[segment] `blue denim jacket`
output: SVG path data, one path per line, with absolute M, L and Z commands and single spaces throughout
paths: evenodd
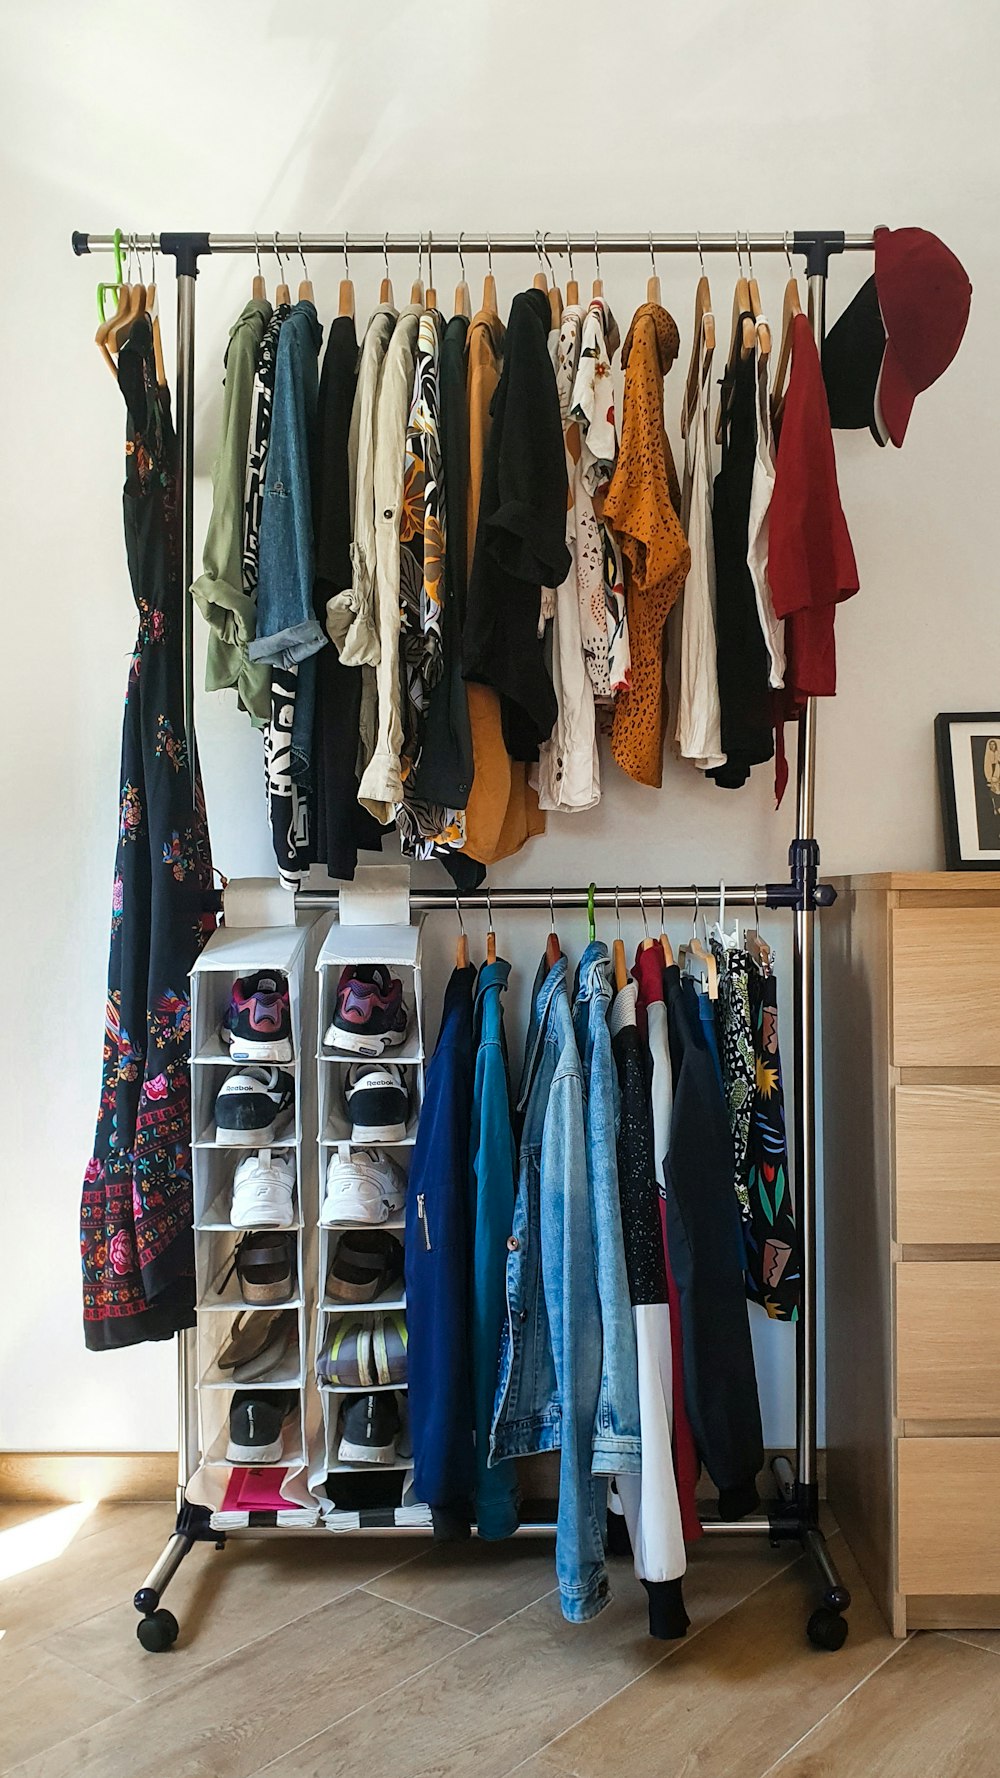
M 517 1468 L 511 1459 L 491 1468 L 488 1462 L 499 1344 L 505 1320 L 505 1278 L 515 1199 L 516 1154 L 512 1128 L 509 1078 L 502 999 L 510 973 L 510 964 L 500 958 L 481 967 L 476 983 L 475 1024 L 477 1039 L 471 1137 L 471 1173 L 473 1244 L 471 1336 L 476 1445 L 476 1519 L 479 1536 L 492 1539 L 510 1536 L 518 1524 Z
M 300 302 L 291 309 L 279 336 L 264 498 L 260 527 L 256 638 L 248 645 L 248 659 L 285 667 L 299 666 L 291 744 L 293 776 L 301 776 L 309 766 L 315 705 L 315 668 L 304 665 L 328 641 L 313 608 L 314 556 L 310 459 L 315 433 L 318 399 L 318 355 L 323 333 L 312 302 Z
M 601 1318 L 603 1358 L 600 1396 L 594 1433 L 594 1474 L 637 1473 L 642 1465 L 636 1340 L 624 1253 L 617 1162 L 618 1089 L 607 1017 L 611 996 L 609 953 L 605 944 L 597 940 L 588 945 L 580 962 L 572 1019 L 584 1073 L 587 1180 L 589 1186 Z
M 518 1188 L 506 1275 L 507 1318 L 502 1335 L 490 1461 L 560 1447 L 560 1480 L 556 1540 L 556 1567 L 563 1615 L 571 1622 L 595 1617 L 610 1598 L 598 1504 L 600 1489 L 602 1517 L 607 1504 L 604 1483 L 595 1485 L 592 1470 L 594 1432 L 601 1386 L 602 1350 L 592 1222 L 587 1177 L 583 1076 L 574 1034 L 566 983 L 567 963 L 563 957 L 547 971 L 544 959 L 536 977 L 532 1015 L 519 1106 L 524 1118 L 520 1140 Z

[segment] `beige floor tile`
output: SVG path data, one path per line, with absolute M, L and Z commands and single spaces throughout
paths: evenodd
M 436 1545 L 403 1567 L 371 1583 L 368 1590 L 479 1634 L 551 1591 L 556 1585 L 553 1559 L 554 1539 L 521 1537 L 501 1544 L 474 1539 L 462 1544 Z
M 993 1658 L 986 1652 L 931 1632 L 915 1636 L 774 1768 L 774 1778 L 868 1778 L 876 1772 L 879 1778 L 996 1778 L 1000 1737 L 1000 1687 Z
M 354 1708 L 361 1697 L 374 1697 L 430 1664 L 456 1653 L 468 1639 L 463 1633 L 358 1590 L 304 1616 L 145 1701 L 134 1704 L 96 1730 L 79 1733 L 17 1768 L 18 1778 L 163 1778 L 245 1778 Z
M 6 1771 L 13 1765 L 43 1751 L 81 1728 L 86 1728 L 128 1706 L 130 1699 L 113 1685 L 85 1673 L 36 1646 L 16 1650 L 9 1647 L 5 1636 L 0 1644 L 0 1771 Z
M 149 1655 L 136 1640 L 137 1617 L 130 1595 L 104 1611 L 46 1638 L 45 1648 L 95 1675 L 112 1674 L 115 1683 L 135 1699 L 149 1696 L 319 1606 L 382 1574 L 392 1563 L 406 1562 L 414 1548 L 410 1542 L 378 1538 L 277 1535 L 272 1538 L 232 1539 L 222 1553 L 210 1545 L 194 1547 L 182 1565 L 163 1600 L 180 1622 L 180 1638 L 168 1655 Z
M 337 1724 L 275 1765 L 266 1778 L 331 1778 L 332 1773 L 363 1773 L 365 1778 L 500 1778 L 666 1655 L 669 1646 L 649 1639 L 645 1595 L 626 1562 L 612 1564 L 614 1602 L 595 1620 L 583 1625 L 566 1625 L 553 1595 L 543 1598 L 380 1701 Z M 717 1541 L 710 1557 L 702 1546 L 696 1553 L 687 1588 L 689 1613 L 701 1623 L 725 1611 L 771 1575 L 783 1558 L 735 1537 L 724 1550 Z
M 567 1773 L 565 1768 L 556 1766 L 545 1754 L 539 1754 L 513 1768 L 505 1778 L 572 1778 L 572 1775 Z
M 42 1639 L 61 1628 L 73 1624 L 131 1596 L 159 1554 L 173 1522 L 173 1510 L 156 1503 L 132 1506 L 98 1506 L 88 1518 L 80 1520 L 69 1542 L 61 1546 L 67 1520 L 56 1517 L 61 1509 L 44 1506 L 41 1511 L 9 1532 L 0 1532 L 0 1555 L 4 1554 L 3 1537 L 17 1538 L 27 1529 L 37 1528 L 39 1545 L 32 1565 L 0 1582 L 0 1626 L 18 1647 Z
M 951 1632 L 947 1632 L 954 1639 L 987 1651 L 1000 1655 L 1000 1631 L 984 1629 L 971 1629 Z
M 805 1638 L 805 1620 L 815 1600 L 815 1582 L 804 1558 L 696 1637 L 690 1638 L 673 1656 L 546 1750 L 548 1759 L 582 1778 L 603 1778 L 612 1769 L 618 1778 L 663 1778 L 664 1774 L 699 1772 L 715 1778 L 760 1778 L 784 1748 L 789 1748 L 895 1647 L 841 1537 L 832 1545 L 854 1597 L 849 1640 L 838 1654 L 814 1649 Z

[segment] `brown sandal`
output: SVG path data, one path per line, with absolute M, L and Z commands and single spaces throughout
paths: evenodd
M 265 1311 L 252 1312 L 245 1310 L 240 1312 L 233 1321 L 228 1340 L 219 1354 L 217 1362 L 219 1370 L 231 1370 L 258 1357 L 268 1344 L 276 1323 L 282 1312 L 279 1308 Z
M 220 1286 L 221 1292 L 235 1269 L 244 1303 L 252 1304 L 286 1303 L 293 1293 L 295 1270 L 292 1239 L 287 1233 L 271 1230 L 247 1231 L 236 1247 L 231 1264 Z

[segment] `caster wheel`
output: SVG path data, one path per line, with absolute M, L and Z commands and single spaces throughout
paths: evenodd
M 136 1627 L 136 1635 L 146 1652 L 164 1652 L 173 1646 L 179 1634 L 179 1625 L 173 1614 L 167 1609 L 162 1607 L 151 1614 L 141 1619 Z
M 839 1650 L 847 1639 L 849 1626 L 846 1618 L 824 1607 L 815 1610 L 808 1620 L 807 1631 L 808 1638 L 814 1646 L 828 1650 Z

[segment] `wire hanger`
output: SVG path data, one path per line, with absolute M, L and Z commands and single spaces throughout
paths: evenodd
M 273 242 L 273 252 L 278 263 L 279 273 L 279 281 L 275 294 L 275 306 L 290 305 L 291 299 L 289 287 L 285 279 L 285 270 L 278 247 L 278 234 L 275 230 Z
M 615 886 L 615 910 L 617 929 L 617 934 L 612 947 L 612 956 L 613 970 L 616 992 L 620 992 L 627 984 L 629 979 L 625 947 L 622 937 L 619 898 L 619 887 Z
M 255 233 L 254 237 L 257 272 L 252 281 L 252 299 L 258 301 L 266 301 L 266 285 L 261 262 L 259 236 Z
M 418 237 L 418 263 L 417 276 L 411 286 L 410 297 L 411 304 L 423 307 L 425 302 L 423 275 L 423 233 L 421 230 Z
M 592 944 L 596 941 L 596 928 L 595 905 L 596 884 L 592 881 L 588 886 L 587 899 L 588 927 L 588 942 Z
M 394 301 L 393 289 L 389 272 L 388 243 L 388 231 L 386 231 L 383 241 L 383 250 L 384 274 L 380 284 L 379 303 L 383 305 L 393 305 Z
M 425 301 L 427 309 L 437 309 L 437 293 L 434 285 L 432 251 L 432 231 L 428 229 L 427 246 L 428 272 L 428 280 Z
M 487 252 L 487 271 L 484 281 L 481 309 L 492 316 L 498 316 L 498 303 L 496 283 L 494 278 L 492 254 L 490 235 L 488 230 L 486 234 Z
M 644 937 L 641 944 L 641 950 L 644 952 L 654 947 L 655 943 L 650 933 L 643 891 L 641 884 L 638 890 L 640 910 L 644 931 Z
M 712 300 L 699 233 L 696 237 L 701 274 L 696 290 L 694 323 L 692 333 L 692 347 L 682 409 L 681 424 L 682 437 L 686 435 L 689 424 L 699 404 L 699 394 L 707 382 L 716 342 L 715 318 L 712 309 Z
M 769 973 L 771 965 L 771 951 L 769 946 L 760 934 L 759 911 L 759 885 L 754 885 L 754 910 L 755 920 L 754 931 L 746 931 L 744 943 L 746 950 L 765 974 Z
M 462 243 L 464 231 L 459 231 L 457 246 L 461 277 L 455 289 L 454 310 L 454 316 L 463 316 L 467 319 L 471 319 L 471 296 L 469 286 L 466 279 L 466 271 Z
M 579 303 L 579 285 L 575 275 L 570 237 L 567 231 L 566 240 L 566 250 L 568 262 L 569 274 L 566 292 L 566 300 L 568 304 L 575 305 Z
M 303 251 L 301 230 L 297 233 L 297 251 L 303 267 L 303 278 L 300 282 L 298 292 L 298 301 L 302 302 L 307 301 L 314 304 L 315 300 L 313 284 L 309 278 L 307 265 Z
M 488 887 L 484 890 L 486 902 L 488 919 L 488 928 L 486 942 L 486 964 L 492 964 L 496 962 L 497 956 L 496 935 L 494 925 L 492 906 Z
M 456 943 L 455 964 L 456 968 L 463 969 L 469 967 L 470 957 L 468 940 L 458 892 L 454 898 L 457 917 L 460 929 L 460 935 Z
M 536 229 L 534 239 L 535 250 L 539 268 L 533 278 L 533 287 L 547 294 L 549 287 L 542 256 L 541 238 L 540 233 Z
M 594 247 L 595 275 L 592 286 L 592 299 L 604 298 L 604 287 L 600 265 L 597 230 L 594 234 Z
M 788 271 L 782 306 L 782 331 L 780 347 L 772 382 L 772 415 L 779 418 L 784 399 L 784 389 L 791 353 L 794 318 L 803 313 L 797 278 L 795 274 L 789 246 L 788 231 L 784 237 L 784 247 Z
M 549 903 L 550 907 L 550 930 L 546 943 L 546 959 L 547 967 L 550 968 L 559 961 L 562 955 L 560 943 L 555 928 L 554 888 L 550 887 Z
M 646 302 L 662 306 L 661 282 L 657 273 L 653 242 L 653 232 L 649 230 L 649 248 L 651 268 L 651 274 L 647 281 Z
M 665 909 L 664 893 L 662 883 L 659 887 L 659 892 L 661 923 L 660 942 L 665 967 L 672 967 L 675 961 L 669 938 L 666 932 Z
M 339 285 L 338 302 L 338 315 L 353 319 L 355 314 L 355 293 L 353 283 L 351 279 L 348 255 L 348 236 L 345 230 L 343 241 L 343 249 L 344 275 Z

